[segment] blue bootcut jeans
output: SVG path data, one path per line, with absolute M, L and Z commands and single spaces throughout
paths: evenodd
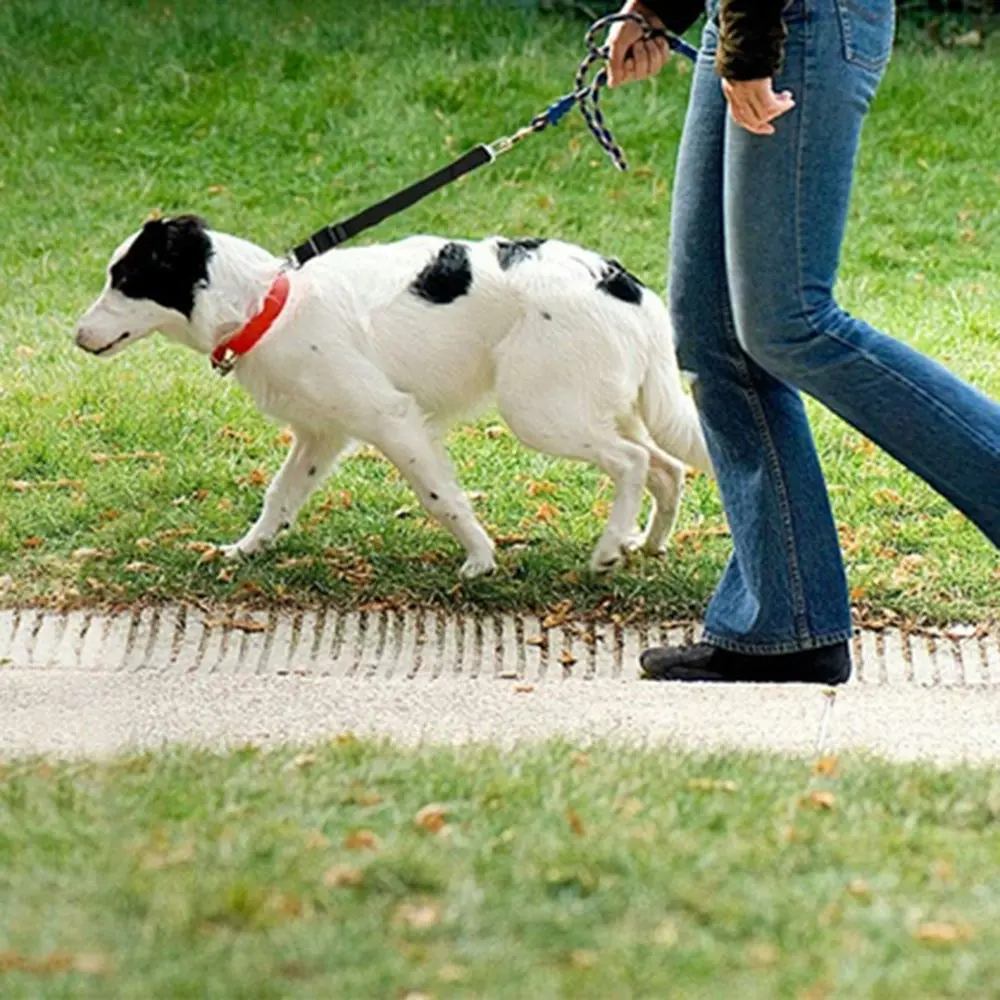
M 924 479 L 959 508 L 1000 547 L 1000 406 L 931 360 L 846 313 L 834 302 L 833 291 L 862 123 L 890 55 L 894 26 L 893 0 L 793 0 L 785 12 L 788 34 L 783 68 L 773 88 L 792 91 L 796 107 L 775 121 L 774 136 L 754 136 L 730 119 L 713 62 L 718 41 L 717 0 L 711 0 L 678 160 L 671 225 L 669 295 L 680 366 L 691 380 L 734 542 L 734 551 L 706 613 L 705 638 L 714 646 L 749 653 L 792 652 L 841 642 L 851 636 L 850 604 L 836 528 L 799 389 L 814 397 Z

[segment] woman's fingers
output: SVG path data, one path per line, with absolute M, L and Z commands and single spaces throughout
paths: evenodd
M 738 81 L 722 80 L 722 87 L 733 118 L 740 126 L 755 134 L 762 135 L 771 135 L 775 131 L 771 122 L 793 108 L 794 101 L 789 91 L 774 94 L 771 79 L 749 81 Z
M 609 34 L 608 82 L 611 87 L 617 86 L 634 78 L 635 68 L 633 51 L 636 43 L 640 41 L 642 36 L 642 29 L 633 22 L 622 22 L 613 26 Z
M 643 29 L 633 22 L 625 22 L 614 25 L 609 36 L 608 84 L 612 87 L 653 76 L 661 70 L 669 57 L 669 48 L 664 39 L 643 39 Z

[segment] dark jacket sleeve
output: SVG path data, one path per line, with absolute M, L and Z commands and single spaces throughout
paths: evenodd
M 778 73 L 782 64 L 786 31 L 782 16 L 787 0 L 721 0 L 719 44 L 716 56 L 716 69 L 722 77 L 732 80 L 752 80 L 772 77 Z
M 667 30 L 674 34 L 680 35 L 692 25 L 705 10 L 704 0 L 642 0 L 644 6 L 657 16 L 664 24 Z
M 720 0 L 720 39 L 716 57 L 716 66 L 720 75 L 730 80 L 749 80 L 775 76 L 781 68 L 786 31 L 781 14 L 788 0 Z M 659 18 L 672 33 L 680 34 L 687 30 L 704 10 L 703 0 L 643 0 L 644 5 Z

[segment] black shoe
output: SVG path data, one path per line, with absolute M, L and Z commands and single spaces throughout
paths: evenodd
M 657 647 L 646 650 L 640 657 L 643 678 L 655 680 L 721 682 L 807 683 L 834 685 L 845 683 L 851 675 L 851 660 L 848 642 L 785 654 L 750 655 L 732 652 L 703 643 L 685 647 Z

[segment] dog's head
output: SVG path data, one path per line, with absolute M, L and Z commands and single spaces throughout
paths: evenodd
M 191 320 L 197 293 L 208 285 L 208 264 L 214 250 L 204 220 L 192 215 L 182 215 L 167 219 L 149 221 L 115 251 L 109 263 L 106 284 L 100 296 L 80 319 L 76 329 L 76 344 L 90 353 L 108 358 L 156 330 L 181 335 Z

